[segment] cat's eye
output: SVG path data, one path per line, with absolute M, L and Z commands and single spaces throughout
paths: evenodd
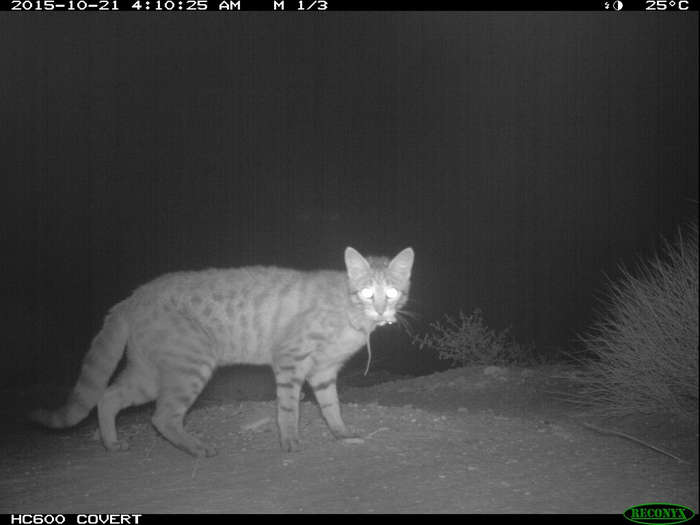
M 366 287 L 359 291 L 361 297 L 365 299 L 369 299 L 373 297 L 374 293 L 373 289 L 369 287 Z
M 392 288 L 387 288 L 385 292 L 387 297 L 390 299 L 394 299 L 398 297 L 399 293 L 398 289 Z

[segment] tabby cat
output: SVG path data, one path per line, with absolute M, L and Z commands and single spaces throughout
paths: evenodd
M 311 384 L 329 429 L 339 439 L 353 437 L 341 418 L 336 388 L 336 376 L 343 363 L 364 346 L 375 327 L 396 322 L 398 310 L 406 303 L 415 251 L 406 248 L 392 260 L 382 257 L 365 257 L 349 246 L 344 253 L 347 272 L 333 271 L 304 272 L 272 267 L 253 267 L 167 274 L 137 289 L 132 296 L 112 308 L 84 360 L 80 376 L 66 404 L 56 411 L 34 410 L 29 419 L 48 427 L 65 428 L 77 424 L 97 405 L 100 433 L 107 451 L 125 451 L 129 444 L 117 439 L 115 417 L 125 407 L 157 400 L 152 421 L 157 430 L 174 445 L 195 457 L 216 455 L 217 449 L 188 434 L 183 427 L 184 416 L 218 365 L 233 364 L 271 365 L 276 379 L 277 395 L 277 419 L 283 451 L 299 451 L 303 447 L 298 430 L 300 390 L 305 379 Z M 126 346 L 127 362 L 124 370 L 108 388 L 109 381 L 123 355 Z

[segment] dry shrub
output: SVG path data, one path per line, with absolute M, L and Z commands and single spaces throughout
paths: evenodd
M 608 296 L 601 316 L 582 339 L 591 357 L 585 361 L 587 371 L 575 380 L 582 387 L 574 400 L 590 409 L 588 414 L 618 418 L 668 414 L 698 420 L 698 338 L 699 314 L 698 291 L 698 222 L 692 222 L 685 232 L 680 232 L 675 244 L 666 243 L 663 254 L 640 264 L 635 276 L 623 268 L 623 276 L 619 282 L 608 284 Z
M 532 346 L 524 347 L 511 340 L 507 341 L 507 335 L 511 328 L 507 328 L 497 334 L 496 331 L 485 326 L 481 317 L 481 312 L 478 308 L 472 315 L 468 316 L 460 310 L 459 317 L 459 323 L 446 314 L 447 324 L 442 324 L 438 321 L 429 325 L 438 332 L 431 335 L 426 334 L 421 338 L 413 335 L 413 343 L 417 343 L 421 349 L 425 346 L 439 352 L 439 358 L 452 360 L 454 366 L 482 365 L 509 365 L 522 364 L 527 366 L 532 359 Z

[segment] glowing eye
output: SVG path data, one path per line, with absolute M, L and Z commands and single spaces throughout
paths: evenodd
M 394 299 L 398 297 L 399 293 L 398 289 L 392 288 L 387 288 L 385 292 L 387 297 L 390 299 Z
M 369 299 L 373 297 L 374 293 L 373 289 L 368 287 L 364 288 L 360 291 L 360 296 L 365 299 Z

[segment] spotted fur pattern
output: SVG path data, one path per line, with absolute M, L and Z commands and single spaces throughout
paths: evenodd
M 126 451 L 129 445 L 117 437 L 115 417 L 123 408 L 156 400 L 156 408 L 152 421 L 157 430 L 174 445 L 195 457 L 216 455 L 217 449 L 187 433 L 183 427 L 184 416 L 204 387 L 217 366 L 231 364 L 271 365 L 276 379 L 278 405 L 277 418 L 282 450 L 299 451 L 303 447 L 298 430 L 300 390 L 304 381 L 309 381 L 328 426 L 337 439 L 353 436 L 341 418 L 336 388 L 337 374 L 343 363 L 367 343 L 370 332 L 377 326 L 395 322 L 398 310 L 406 303 L 414 254 L 411 248 L 405 249 L 392 260 L 382 257 L 364 257 L 351 247 L 345 250 L 346 272 L 332 271 L 305 272 L 271 267 L 260 267 L 167 274 L 137 289 L 132 296 L 111 309 L 84 360 L 80 376 L 66 404 L 56 411 L 36 410 L 30 414 L 31 420 L 52 428 L 65 428 L 77 424 L 97 405 L 100 433 L 107 451 Z M 127 365 L 114 382 L 109 381 L 126 349 Z

